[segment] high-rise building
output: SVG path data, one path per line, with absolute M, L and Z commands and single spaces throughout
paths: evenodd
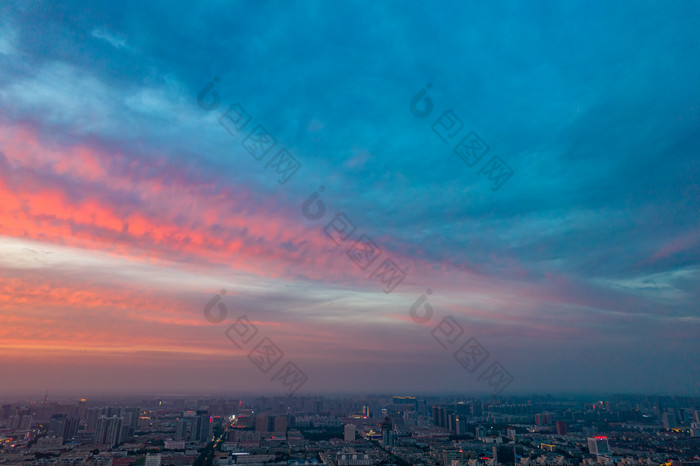
M 51 437 L 52 436 L 63 438 L 66 420 L 66 414 L 55 414 L 50 417 L 49 424 L 47 436 Z
M 664 428 L 669 429 L 676 428 L 677 424 L 676 420 L 675 413 L 666 411 L 662 415 L 662 420 L 664 427 Z
M 385 446 L 393 447 L 394 443 L 393 439 L 392 424 L 388 416 L 387 415 L 382 423 L 381 422 L 382 439 Z
M 261 414 L 255 417 L 255 433 L 266 433 L 270 432 L 271 416 Z
M 96 428 L 98 419 L 102 414 L 102 408 L 92 407 L 94 408 L 88 408 L 86 414 L 86 430 L 90 432 L 94 432 Z
M 417 410 L 418 414 L 425 416 L 427 413 L 427 403 L 425 399 L 421 399 L 417 404 Z
M 67 418 L 65 422 L 62 436 L 64 441 L 73 439 L 75 436 L 77 434 L 80 422 L 80 418 L 76 417 L 70 417 L 72 418 Z
M 596 436 L 594 437 L 588 437 L 587 440 L 590 453 L 596 455 L 610 455 L 610 450 L 607 437 L 605 436 Z
M 402 411 L 409 410 L 418 410 L 418 401 L 416 397 L 410 396 L 394 396 L 392 402 L 395 405 Z
M 455 416 L 454 425 L 454 433 L 457 435 L 464 435 L 466 432 L 467 425 L 466 420 L 464 416 L 457 415 Z
M 191 427 L 191 419 L 185 418 L 181 418 L 176 421 L 176 429 L 175 440 L 189 440 L 189 434 Z
M 22 430 L 29 430 L 31 425 L 32 419 L 33 419 L 32 415 L 26 414 L 21 416 L 19 425 L 19 429 Z
M 561 436 L 566 436 L 567 434 L 566 422 L 564 421 L 556 421 L 556 424 L 557 434 Z
M 124 420 L 124 424 L 133 430 L 137 430 L 140 410 L 138 407 L 128 407 L 126 408 L 122 408 L 120 415 Z
M 448 427 L 448 413 L 445 407 L 438 406 L 432 406 L 432 412 L 433 424 L 439 427 L 446 428 Z
M 95 431 L 94 443 L 99 444 L 103 444 L 105 439 L 107 430 L 109 426 L 108 421 L 110 419 L 105 416 L 101 416 L 97 419 Z
M 355 441 L 356 437 L 356 426 L 353 424 L 345 424 L 344 429 L 344 441 L 346 442 L 350 442 Z
M 404 411 L 403 416 L 403 420 L 406 425 L 414 426 L 417 425 L 418 417 L 418 413 L 415 411 Z
M 77 411 L 76 416 L 82 419 L 85 418 L 86 414 L 86 400 L 87 399 L 83 398 L 79 400 L 77 407 Z
M 450 411 L 446 411 L 446 428 L 451 431 L 454 431 L 455 429 L 456 414 Z
M 197 415 L 191 419 L 191 424 L 189 440 L 196 442 L 201 442 L 201 435 L 204 422 L 202 415 Z
M 9 416 L 8 421 L 8 427 L 13 430 L 18 428 L 21 420 L 21 416 L 16 414 Z
M 287 415 L 279 415 L 275 416 L 263 414 L 258 414 L 255 419 L 255 432 L 260 433 L 273 433 L 284 434 L 287 430 Z
M 196 438 L 193 440 L 204 443 L 209 441 L 212 435 L 213 426 L 212 425 L 212 419 L 207 411 L 197 411 L 198 427 Z
M 273 432 L 281 434 L 286 434 L 287 428 L 287 417 L 285 416 L 275 416 L 274 421 L 274 428 Z
M 122 426 L 122 441 L 126 441 L 129 439 L 133 438 L 135 432 L 138 424 L 140 409 L 136 407 L 126 407 L 120 409 L 119 416 L 123 419 Z
M 513 444 L 507 445 L 499 445 L 493 446 L 493 453 L 494 463 L 499 465 L 512 466 L 516 464 L 515 452 L 515 448 Z
M 105 416 L 101 416 L 97 422 L 95 437 L 95 443 L 108 445 L 111 446 L 118 445 L 122 440 L 122 427 L 123 419 L 116 416 L 109 417 Z

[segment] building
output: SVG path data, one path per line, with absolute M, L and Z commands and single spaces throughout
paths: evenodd
M 203 443 L 209 441 L 212 435 L 212 421 L 211 417 L 207 411 L 198 410 L 196 416 L 192 420 L 192 425 L 190 435 L 190 439 L 193 441 Z
M 344 441 L 346 442 L 350 442 L 355 441 L 356 437 L 356 426 L 352 424 L 346 424 L 344 427 Z
M 462 450 L 446 449 L 442 451 L 442 459 L 444 465 L 449 465 L 453 464 L 453 461 L 461 462 L 463 459 L 463 455 L 461 451 Z
M 286 434 L 287 428 L 287 417 L 285 416 L 276 416 L 274 419 L 274 428 L 273 432 L 281 434 Z
M 33 419 L 32 415 L 26 414 L 21 416 L 19 425 L 19 429 L 22 430 L 29 430 Z
M 50 417 L 49 424 L 47 436 L 51 437 L 52 436 L 63 438 L 64 431 L 66 420 L 66 414 L 55 414 Z
M 412 396 L 394 396 L 392 402 L 395 406 L 404 408 L 404 410 L 412 410 L 417 411 L 418 407 L 418 401 L 416 397 Z
M 516 463 L 515 452 L 515 448 L 513 444 L 508 445 L 497 445 L 493 446 L 493 458 L 495 464 L 510 466 L 514 466 Z
M 457 415 L 451 410 L 447 412 L 446 419 L 447 423 L 446 428 L 451 431 L 456 431 L 456 425 Z
M 146 454 L 144 466 L 161 466 L 161 454 L 159 453 L 157 454 Z
M 77 409 L 76 416 L 81 419 L 85 418 L 86 412 L 86 400 L 85 398 L 81 398 L 78 403 L 77 405 Z
M 587 440 L 590 453 L 596 455 L 608 455 L 611 453 L 610 450 L 607 437 L 605 436 L 597 436 L 593 437 L 588 437 Z
M 418 413 L 415 411 L 404 411 L 403 416 L 402 414 L 403 420 L 406 425 L 413 426 L 417 425 L 418 421 Z
M 9 416 L 8 421 L 8 427 L 12 430 L 16 429 L 20 426 L 21 416 L 16 414 L 14 415 Z
M 122 442 L 122 425 L 123 419 L 116 416 L 109 417 L 105 416 L 101 416 L 98 420 L 97 423 L 94 443 L 112 446 L 117 445 Z
M 86 431 L 94 432 L 96 428 L 98 419 L 102 414 L 102 408 L 92 407 L 94 408 L 87 408 L 86 417 Z
M 80 423 L 80 418 L 76 417 L 66 418 L 62 436 L 64 440 L 69 440 L 73 439 L 76 435 L 78 431 Z
M 335 463 L 339 466 L 369 466 L 374 465 L 373 458 L 366 454 L 359 454 L 355 452 L 337 452 L 335 458 Z
M 272 421 L 272 417 L 267 415 L 261 415 L 256 416 L 255 421 L 255 433 L 266 433 L 271 432 L 270 425 Z
M 664 428 L 669 429 L 676 428 L 677 426 L 676 418 L 674 413 L 672 412 L 664 412 L 662 415 L 662 420 L 664 427 Z
M 433 405 L 431 408 L 431 415 L 432 423 L 437 426 L 439 425 L 439 415 L 438 411 L 440 407 L 438 406 Z
M 191 420 L 186 418 L 181 418 L 176 420 L 176 427 L 175 440 L 182 440 L 180 441 L 188 440 L 191 426 Z
M 132 435 L 135 430 L 137 429 L 138 425 L 139 416 L 140 410 L 138 407 L 128 407 L 126 408 L 122 408 L 120 415 L 124 420 L 124 425 L 130 429 Z
M 255 417 L 255 433 L 270 433 L 285 434 L 287 430 L 287 416 L 280 416 L 264 415 L 262 414 Z
M 164 448 L 174 450 L 184 450 L 185 448 L 185 442 L 181 440 L 165 440 L 164 444 Z
M 201 420 L 200 431 L 198 439 L 201 442 L 207 442 L 211 440 L 213 433 L 213 417 L 208 414 L 210 413 L 206 412 L 200 415 Z
M 455 429 L 455 423 L 456 415 L 453 410 L 449 410 L 444 407 L 433 405 L 432 408 L 432 416 L 433 424 L 439 427 L 448 429 L 454 431 Z
M 382 438 L 384 446 L 393 447 L 394 445 L 392 427 L 392 423 L 387 415 L 384 420 L 381 424 Z
M 567 431 L 566 422 L 564 421 L 556 421 L 556 424 L 557 434 L 561 436 L 565 436 L 567 435 Z
M 457 415 L 456 417 L 455 415 L 454 426 L 454 433 L 457 435 L 462 435 L 466 434 L 467 423 L 465 418 L 461 416 Z
M 51 437 L 52 436 L 65 440 L 63 441 L 72 439 L 76 434 L 79 428 L 80 420 L 78 417 L 73 417 L 69 418 L 64 414 L 55 414 L 50 417 L 47 436 Z M 21 418 L 29 417 L 29 422 L 31 422 L 31 416 L 27 415 Z

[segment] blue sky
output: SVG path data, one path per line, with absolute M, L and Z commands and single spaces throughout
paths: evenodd
M 696 2 L 449 2 L 438 5 L 426 2 L 201 2 L 194 6 L 159 2 L 100 5 L 78 2 L 48 3 L 7 1 L 0 8 L 0 179 L 5 203 L 0 219 L 0 265 L 3 371 L 11 377 L 5 391 L 24 391 L 49 384 L 57 390 L 198 390 L 204 377 L 210 390 L 282 389 L 271 375 L 289 360 L 309 377 L 300 391 L 363 390 L 488 392 L 493 388 L 479 374 L 496 361 L 513 376 L 503 393 L 613 391 L 697 394 L 700 274 L 699 186 L 699 10 Z M 244 314 L 285 353 L 275 370 L 262 374 L 247 356 L 251 348 L 235 348 L 224 333 L 229 324 Z M 488 350 L 489 358 L 473 373 L 464 370 L 430 332 L 448 315 L 465 327 L 457 346 L 473 336 Z M 344 252 L 364 232 L 383 252 L 368 270 L 360 270 Z M 472 131 L 490 147 L 482 161 L 471 168 L 452 151 L 455 144 Z M 278 142 L 260 162 L 241 143 L 256 125 L 262 125 Z M 390 294 L 369 274 L 387 257 L 406 273 Z M 283 147 L 300 163 L 299 169 L 282 185 L 267 164 Z M 338 246 L 323 231 L 336 213 L 345 213 L 356 227 L 350 239 Z M 237 102 L 252 118 L 234 137 L 218 123 L 223 112 Z M 452 142 L 445 144 L 431 128 L 450 109 L 464 125 Z M 202 307 L 223 287 L 228 321 L 213 325 L 202 316 Z M 497 155 L 514 173 L 497 191 L 480 168 Z M 408 310 L 428 287 L 435 318 L 423 325 L 412 322 Z M 326 215 L 318 221 L 304 217 L 300 205 L 320 187 Z M 216 77 L 220 106 L 208 112 L 198 105 L 197 94 Z M 430 82 L 431 115 L 418 119 L 408 104 Z

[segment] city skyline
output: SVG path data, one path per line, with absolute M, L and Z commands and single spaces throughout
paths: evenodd
M 297 3 L 172 5 L 167 3 L 96 5 L 28 1 L 0 4 L 0 397 L 49 393 L 204 393 L 253 392 L 307 394 L 341 392 L 528 394 L 643 393 L 700 396 L 700 170 L 699 3 L 502 3 L 487 5 L 450 3 L 450 11 L 429 5 Z
M 82 399 L 67 402 L 43 401 L 39 403 L 0 403 L 0 462 L 7 464 L 73 464 L 125 466 L 144 464 L 154 466 L 223 466 L 240 463 L 281 466 L 316 464 L 331 466 L 369 466 L 379 464 L 438 466 L 506 466 L 542 464 L 569 466 L 596 464 L 694 466 L 700 458 L 700 397 L 623 395 L 577 400 L 548 396 L 488 398 L 465 396 L 412 396 L 378 395 L 295 396 L 287 397 L 254 395 L 250 397 L 169 397 Z

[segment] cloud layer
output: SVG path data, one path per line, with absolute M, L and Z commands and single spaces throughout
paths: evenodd
M 109 6 L 12 2 L 0 5 L 0 355 L 4 393 L 45 390 L 281 390 L 226 337 L 225 329 L 243 314 L 309 376 L 303 391 L 364 390 L 489 392 L 489 386 L 461 367 L 430 333 L 448 315 L 465 328 L 461 341 L 473 336 L 514 376 L 505 393 L 573 391 L 619 391 L 699 394 L 700 274 L 700 87 L 698 4 L 680 1 L 669 4 L 604 3 L 451 5 L 448 9 L 420 3 L 408 10 L 397 4 L 305 2 L 226 5 L 211 1 L 184 8 L 162 3 Z M 515 171 L 496 192 L 479 166 L 469 167 L 453 151 L 454 143 L 471 130 L 490 147 L 485 160 L 497 154 Z M 260 124 L 277 142 L 260 162 L 244 146 L 245 137 Z M 346 252 L 364 233 L 382 252 L 371 265 L 354 263 Z M 442 114 L 451 109 L 465 129 L 449 144 L 433 131 Z M 269 161 L 284 148 L 301 166 L 283 185 Z M 223 288 L 228 320 L 215 325 L 204 319 L 202 308 Z M 223 127 L 219 117 L 236 103 L 251 119 L 235 136 Z M 417 119 L 408 103 L 427 84 L 433 112 Z M 435 316 L 422 326 L 411 319 L 409 310 L 424 293 Z M 382 283 L 375 270 L 389 258 L 406 275 L 400 283 Z M 212 81 L 220 105 L 208 111 L 199 106 L 197 95 Z M 342 213 L 355 228 L 344 242 L 332 220 Z M 317 220 L 301 207 L 315 193 L 325 209 Z

